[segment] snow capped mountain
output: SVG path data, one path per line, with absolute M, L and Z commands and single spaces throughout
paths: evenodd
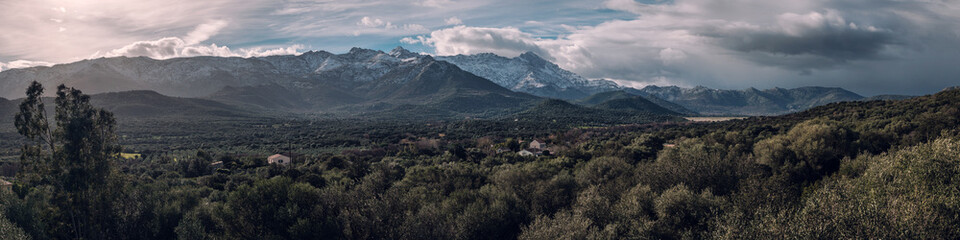
M 482 113 L 488 108 L 521 107 L 522 103 L 537 100 L 535 96 L 515 92 L 463 70 L 449 62 L 435 60 L 430 56 L 413 53 L 401 48 L 388 52 L 353 47 L 348 53 L 336 54 L 322 51 L 293 55 L 250 58 L 197 57 L 156 60 L 148 58 L 102 58 L 52 66 L 17 69 L 0 72 L 0 98 L 22 98 L 24 90 L 31 81 L 37 81 L 50 88 L 60 84 L 76 87 L 89 94 L 137 90 L 146 90 L 169 96 L 182 97 L 200 97 L 220 100 L 243 106 L 257 106 L 265 108 L 293 108 L 306 110 L 361 111 L 374 108 L 383 109 L 404 105 L 429 106 L 435 111 L 448 111 L 467 114 Z
M 439 56 L 435 59 L 450 62 L 469 72 L 488 79 L 504 87 L 515 91 L 529 93 L 537 96 L 564 99 L 579 99 L 597 93 L 621 89 L 616 83 L 604 80 L 590 80 L 563 69 L 551 62 L 544 59 L 532 52 L 526 52 L 515 58 L 508 58 L 489 53 L 484 53 L 473 55 Z
M 158 60 L 142 57 L 129 58 L 125 57 L 93 59 L 47 67 L 16 69 L 0 72 L 0 97 L 13 98 L 23 97 L 23 90 L 32 81 L 38 81 L 47 86 L 65 84 L 84 89 L 90 93 L 110 92 L 132 90 L 153 90 L 165 95 L 183 97 L 201 97 L 210 95 L 226 87 L 256 86 L 274 84 L 288 88 L 344 90 L 358 88 L 369 89 L 390 72 L 399 73 L 403 71 L 404 77 L 390 77 L 394 84 L 400 84 L 416 75 L 416 72 L 395 70 L 438 60 L 447 61 L 466 71 L 487 79 L 507 89 L 547 97 L 565 99 L 578 99 L 596 93 L 620 89 L 616 83 L 604 80 L 589 80 L 565 70 L 529 51 L 515 58 L 507 58 L 488 53 L 468 56 L 460 55 L 434 58 L 398 47 L 389 52 L 358 48 L 354 48 L 344 54 L 335 54 L 324 51 L 312 51 L 297 55 L 290 55 L 249 58 L 194 57 Z
M 444 106 L 442 111 L 480 110 L 487 108 L 519 107 L 522 103 L 537 100 L 533 95 L 566 100 L 580 99 L 599 93 L 622 90 L 683 114 L 683 108 L 710 115 L 767 115 L 787 113 L 838 101 L 860 100 L 864 97 L 839 88 L 810 87 L 793 89 L 770 89 L 720 90 L 703 87 L 689 88 L 648 86 L 642 89 L 625 88 L 606 80 L 588 80 L 530 52 L 514 58 L 507 58 L 488 53 L 467 56 L 463 55 L 436 57 L 414 53 L 399 47 L 388 52 L 357 48 L 343 54 L 315 51 L 294 55 L 247 58 L 229 57 L 196 57 L 159 60 L 142 57 L 100 58 L 53 66 L 13 69 L 0 72 L 0 98 L 12 99 L 21 98 L 30 82 L 37 81 L 51 89 L 60 84 L 76 87 L 89 94 L 137 90 L 147 90 L 174 97 L 201 97 L 267 108 L 293 108 L 309 110 L 335 110 L 343 108 L 386 108 L 403 105 L 427 105 Z M 619 103 L 619 106 L 640 106 L 635 103 Z
M 78 87 L 89 93 L 111 92 L 133 90 L 153 90 L 166 95 L 184 97 L 199 97 L 206 96 L 228 86 L 236 87 L 275 84 L 286 87 L 311 88 L 327 84 L 343 87 L 354 87 L 377 80 L 392 70 L 434 61 L 431 57 L 414 54 L 402 49 L 389 53 L 373 50 L 354 48 L 347 53 L 338 55 L 323 51 L 304 53 L 296 56 L 292 55 L 251 58 L 194 57 L 157 60 L 143 57 L 129 58 L 125 57 L 93 59 L 47 67 L 38 67 L 0 71 L 0 96 L 8 98 L 23 97 L 23 91 L 30 82 L 37 81 L 47 86 L 65 84 Z

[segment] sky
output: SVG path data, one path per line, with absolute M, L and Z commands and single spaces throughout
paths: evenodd
M 610 79 L 626 86 L 669 85 L 730 89 L 815 86 L 842 87 L 867 96 L 882 94 L 926 95 L 960 83 L 960 0 L 809 0 L 787 1 L 755 0 L 550 0 L 355 0 L 347 1 L 319 0 L 0 0 L 0 70 L 71 62 L 92 58 L 126 56 L 144 56 L 159 59 L 208 55 L 250 57 L 299 53 L 317 49 L 341 54 L 353 47 L 389 50 L 397 46 L 432 55 L 472 54 L 490 52 L 511 58 L 529 50 L 589 79 Z

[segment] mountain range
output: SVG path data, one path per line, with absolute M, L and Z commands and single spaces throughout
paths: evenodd
M 469 72 L 488 79 L 504 87 L 514 91 L 527 93 L 542 97 L 567 100 L 573 100 L 583 98 L 598 93 L 617 90 L 621 88 L 617 83 L 605 80 L 590 80 L 561 68 L 556 64 L 544 59 L 532 52 L 526 52 L 515 58 L 508 58 L 489 53 L 470 55 L 440 56 L 436 59 L 450 62 Z
M 824 104 L 841 101 L 870 100 L 840 88 L 809 87 L 792 89 L 770 89 L 722 90 L 703 87 L 689 88 L 648 86 L 642 89 L 626 88 L 605 80 L 588 80 L 530 52 L 511 58 L 488 54 L 445 56 L 436 57 L 414 53 L 399 47 L 388 52 L 357 48 L 343 54 L 335 54 L 323 51 L 311 51 L 304 54 L 246 58 L 228 57 L 198 57 L 158 60 L 142 57 L 122 57 L 93 59 L 60 65 L 0 71 L 0 98 L 19 98 L 30 81 L 37 81 L 52 89 L 55 85 L 62 84 L 78 88 L 89 94 L 127 92 L 117 98 L 129 100 L 138 95 L 155 100 L 219 110 L 203 111 L 208 113 L 229 112 L 224 106 L 251 112 L 329 113 L 334 114 L 420 113 L 439 116 L 480 117 L 508 116 L 542 104 L 543 98 L 562 99 L 593 109 L 655 113 L 670 115 L 771 115 L 793 112 Z M 899 99 L 905 96 L 878 96 L 879 99 Z M 10 105 L 12 101 L 0 100 L 0 104 Z M 157 96 L 171 97 L 163 100 Z
M 355 48 L 344 54 L 334 54 L 322 51 L 294 55 L 247 58 L 198 57 L 161 60 L 138 57 L 102 58 L 61 65 L 11 70 L 0 72 L 0 95 L 8 97 L 21 97 L 28 83 L 35 80 L 47 86 L 64 84 L 81 89 L 90 94 L 136 90 L 150 90 L 164 95 L 178 97 L 206 98 L 242 106 L 253 106 L 273 110 L 334 111 L 359 111 L 385 109 L 405 104 L 422 105 L 444 105 L 454 107 L 453 111 L 472 112 L 535 101 L 538 97 L 512 91 L 463 70 L 448 62 L 435 60 L 430 56 L 411 53 L 401 48 L 387 52 Z
M 712 89 L 700 86 L 693 88 L 647 86 L 641 89 L 626 89 L 630 93 L 643 96 L 651 96 L 677 104 L 704 115 L 776 115 L 794 112 L 831 103 L 845 101 L 857 101 L 865 97 L 841 88 L 811 87 L 805 87 L 789 89 L 777 88 L 762 90 L 751 88 L 740 90 L 728 90 Z

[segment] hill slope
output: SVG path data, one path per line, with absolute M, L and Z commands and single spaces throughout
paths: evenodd
M 588 106 L 594 106 L 611 100 L 632 98 L 639 97 L 643 98 L 642 100 L 648 101 L 662 108 L 664 108 L 672 112 L 688 116 L 696 116 L 698 113 L 679 105 L 659 98 L 655 96 L 649 95 L 645 96 L 638 92 L 639 90 L 631 88 L 625 88 L 627 89 L 614 91 L 597 93 L 586 98 L 580 99 L 576 103 Z
M 0 116 L 3 119 L 0 119 L 0 123 L 11 122 L 13 121 L 13 117 L 16 111 L 18 111 L 18 103 L 12 100 L 8 100 L 4 98 L 0 98 Z
M 863 101 L 886 100 L 903 100 L 912 98 L 917 96 L 903 95 L 875 95 L 877 96 L 868 97 L 860 100 Z
M 637 95 L 632 94 L 622 90 L 613 91 L 597 93 L 581 99 L 574 101 L 574 103 L 580 104 L 588 106 L 592 106 L 606 102 L 611 100 L 631 98 L 637 96 Z
M 285 110 L 289 111 L 308 108 L 309 106 L 298 93 L 289 90 L 281 86 L 274 84 L 269 85 L 233 87 L 227 86 L 206 98 L 209 99 L 238 106 L 254 107 L 266 110 Z
M 111 93 L 104 93 L 91 95 L 91 103 L 95 106 L 100 107 L 112 112 L 117 116 L 123 118 L 169 118 L 186 119 L 216 117 L 255 117 L 258 113 L 215 101 L 203 99 L 171 97 L 160 94 L 156 92 L 143 90 L 130 91 Z
M 654 103 L 640 96 L 633 96 L 635 97 L 614 99 L 595 105 L 594 108 L 603 109 L 640 112 L 670 115 L 682 115 L 682 114 L 672 111 Z

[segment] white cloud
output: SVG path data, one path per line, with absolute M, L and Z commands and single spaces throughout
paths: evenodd
M 244 49 L 240 49 L 236 51 L 237 56 L 250 57 L 258 57 L 278 55 L 294 55 L 299 54 L 306 48 L 302 45 L 294 45 L 283 48 L 265 48 L 259 47 Z
M 459 26 L 433 31 L 430 35 L 404 38 L 401 42 L 409 44 L 418 43 L 433 47 L 437 55 L 446 55 L 492 53 L 508 57 L 514 57 L 524 52 L 531 51 L 547 59 L 552 60 L 563 68 L 579 73 L 591 78 L 631 79 L 642 84 L 661 83 L 666 79 L 676 79 L 678 74 L 674 71 L 665 71 L 666 65 L 681 66 L 690 58 L 686 44 L 701 41 L 701 37 L 683 31 L 657 32 L 634 21 L 614 21 L 589 28 L 578 29 L 573 33 L 562 38 L 552 39 L 539 38 L 515 28 L 490 28 Z
M 463 21 L 457 17 L 453 17 L 445 19 L 445 23 L 448 25 L 459 25 L 463 24 Z
M 116 57 L 120 56 L 133 57 L 142 56 L 157 59 L 163 59 L 177 57 L 181 56 L 180 51 L 187 47 L 186 41 L 178 37 L 168 37 L 151 41 L 139 41 L 120 48 L 109 51 L 99 56 L 96 54 L 92 57 Z
M 197 26 L 194 30 L 187 34 L 184 38 L 185 43 L 189 45 L 196 44 L 207 40 L 211 37 L 219 33 L 219 31 L 228 25 L 228 22 L 223 20 L 214 20 Z
M 0 60 L 21 59 L 34 59 L 57 63 L 79 61 L 94 52 L 120 48 L 133 42 L 150 39 L 160 39 L 167 36 L 183 36 L 182 39 L 189 42 L 198 42 L 206 40 L 205 35 L 221 34 L 213 32 L 224 31 L 218 19 L 231 22 L 234 26 L 246 28 L 259 28 L 267 22 L 251 18 L 258 11 L 275 3 L 264 1 L 249 1 L 239 5 L 229 0 L 143 0 L 137 1 L 115 0 L 81 1 L 41 0 L 29 1 L 5 1 L 0 8 L 0 22 L 13 23 L 0 25 L 0 56 Z M 248 39 L 232 37 L 234 42 L 250 42 Z M 202 24 L 208 24 L 209 28 L 194 28 Z M 185 36 L 192 30 L 197 30 L 190 38 Z M 248 32 L 264 33 L 262 31 L 248 29 Z
M 432 7 L 437 8 L 441 8 L 449 5 L 453 3 L 453 1 L 449 0 L 424 0 L 418 3 L 418 4 L 422 6 Z
M 374 28 L 381 27 L 389 28 L 393 27 L 392 23 L 383 20 L 378 18 L 373 18 L 366 16 L 365 15 L 357 24 L 357 25 Z
M 0 61 L 28 59 L 60 63 L 80 60 L 99 50 L 98 56 L 144 55 L 162 58 L 199 55 L 246 56 L 269 52 L 291 53 L 287 44 L 309 44 L 328 51 L 341 52 L 353 47 L 381 48 L 392 43 L 425 44 L 436 48 L 435 53 L 463 53 L 492 52 L 512 57 L 524 51 L 533 51 L 589 78 L 607 78 L 651 83 L 668 80 L 680 84 L 738 88 L 750 86 L 792 86 L 848 83 L 858 86 L 919 89 L 892 79 L 947 79 L 960 73 L 960 69 L 948 65 L 960 60 L 960 2 L 947 0 L 814 0 L 792 1 L 748 0 L 661 0 L 551 1 L 549 8 L 539 1 L 488 0 L 363 0 L 349 1 L 327 0 L 291 0 L 285 1 L 253 0 L 238 4 L 231 0 L 109 0 L 87 1 L 34 0 L 4 2 L 0 8 L 0 22 L 17 24 L 0 24 Z M 472 27 L 456 28 L 466 15 Z M 810 72 L 812 76 L 800 77 L 798 72 Z M 948 80 L 927 84 L 931 88 Z M 253 47 L 237 49 L 236 44 Z M 599 7 L 616 11 L 597 11 Z
M 425 41 L 425 37 L 421 36 L 417 36 L 416 38 L 410 37 L 405 37 L 399 40 L 401 43 L 410 44 L 426 44 Z
M 960 3 L 940 1 L 913 1 L 823 0 L 801 1 L 735 0 L 679 0 L 644 3 L 632 0 L 608 0 L 603 7 L 637 14 L 632 20 L 610 20 L 597 24 L 558 24 L 549 18 L 524 21 L 522 28 L 504 27 L 493 28 L 457 26 L 433 31 L 429 34 L 404 38 L 399 41 L 408 44 L 423 44 L 434 48 L 437 55 L 473 54 L 487 52 L 510 57 L 526 51 L 533 51 L 554 61 L 562 67 L 590 78 L 605 78 L 636 82 L 630 84 L 665 84 L 687 86 L 702 85 L 721 88 L 770 87 L 794 87 L 810 85 L 841 86 L 866 89 L 870 86 L 899 86 L 907 76 L 950 76 L 960 74 L 956 68 L 938 68 L 932 67 L 960 60 L 960 50 L 952 46 L 960 45 L 960 15 L 955 14 L 960 8 Z M 928 89 L 942 89 L 943 81 L 931 79 Z M 552 34 L 544 29 L 559 27 L 562 31 Z M 876 71 L 889 74 L 877 76 Z M 876 93 L 868 90 L 861 93 Z
M 681 50 L 670 48 L 665 48 L 659 52 L 659 56 L 661 61 L 666 65 L 670 65 L 676 63 L 678 63 L 686 59 L 687 57 L 686 53 Z
M 54 64 L 49 62 L 37 61 L 21 60 L 18 60 L 9 62 L 6 63 L 0 62 L 0 71 L 1 71 L 18 68 L 25 68 L 39 66 L 51 66 Z
M 303 49 L 303 45 L 295 45 L 287 47 L 277 48 L 261 48 L 263 47 L 231 50 L 228 46 L 219 46 L 215 44 L 204 45 L 199 43 L 217 34 L 218 31 L 228 24 L 224 21 L 214 21 L 197 26 L 195 29 L 183 37 L 168 37 L 150 41 L 140 41 L 115 49 L 103 53 L 97 52 L 90 58 L 105 57 L 117 57 L 121 56 L 132 57 L 148 57 L 156 59 L 164 59 L 182 57 L 205 56 L 236 57 L 255 57 L 273 55 L 286 55 L 299 54 L 299 50 Z
M 96 53 L 90 58 L 107 57 L 117 57 L 121 56 L 130 57 L 148 57 L 156 59 L 165 59 L 183 57 L 208 56 L 229 57 L 257 57 L 275 55 L 293 55 L 300 54 L 305 47 L 301 45 L 294 45 L 286 47 L 272 48 L 265 48 L 261 47 L 251 48 L 231 49 L 226 46 L 219 46 L 216 44 L 203 45 L 197 44 L 188 44 L 180 38 L 176 37 L 169 37 L 151 41 L 141 41 L 116 49 L 103 53 Z
M 427 31 L 428 29 L 422 25 L 418 24 L 404 24 L 402 27 L 403 30 L 405 30 L 417 32 Z
M 653 85 L 658 86 L 669 86 L 674 85 L 687 88 L 694 86 L 683 84 L 677 84 L 676 82 L 665 77 L 656 77 L 643 82 L 634 80 L 612 79 L 602 79 L 612 81 L 622 86 L 632 88 L 641 89 L 647 86 Z
M 492 28 L 470 27 L 461 25 L 450 28 L 434 31 L 427 37 L 420 37 L 415 40 L 409 37 L 401 41 L 408 43 L 414 43 L 419 42 L 435 48 L 438 55 L 447 55 L 487 53 L 487 52 L 505 56 L 517 56 L 524 52 L 532 51 L 546 58 L 550 58 L 549 53 L 541 48 L 538 44 L 539 40 L 534 38 L 529 34 L 521 31 L 515 28 Z
M 396 25 L 389 21 L 385 21 L 381 19 L 377 18 L 373 18 L 366 16 L 356 23 L 359 26 L 366 28 L 367 29 L 355 30 L 352 35 L 359 35 L 365 33 L 372 33 L 395 32 L 403 32 L 418 33 L 428 31 L 428 30 L 425 26 L 418 24 L 408 24 Z

